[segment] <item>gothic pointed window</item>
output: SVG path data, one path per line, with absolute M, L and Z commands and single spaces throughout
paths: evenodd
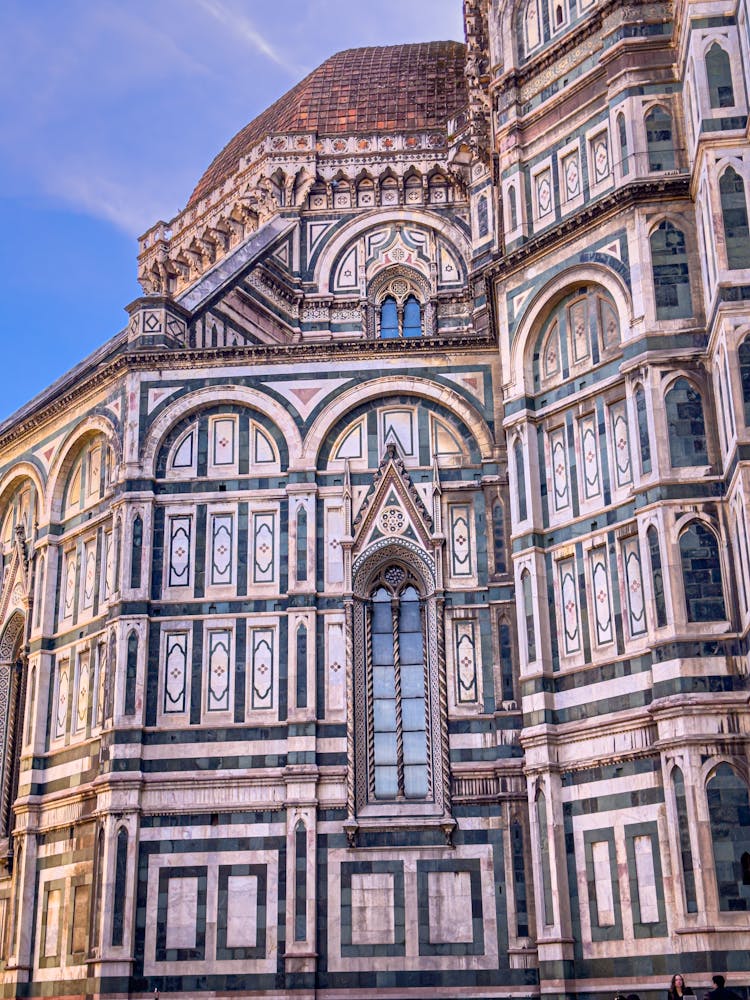
M 403 326 L 402 334 L 404 338 L 414 338 L 422 336 L 422 317 L 420 304 L 414 295 L 408 296 L 404 305 Z
M 685 601 L 688 622 L 712 622 L 723 621 L 727 618 L 723 588 L 721 562 L 718 543 L 715 535 L 706 525 L 699 521 L 693 521 L 681 534 L 679 544 Z
M 676 167 L 672 116 L 662 106 L 655 106 L 648 114 L 645 119 L 649 167 L 649 171 L 663 171 L 672 170 Z
M 667 320 L 691 317 L 692 311 L 687 249 L 684 233 L 665 219 L 652 234 L 650 240 L 656 312 L 656 319 Z
M 380 339 L 397 339 L 399 335 L 398 311 L 395 298 L 391 296 L 387 296 L 382 303 L 380 313 Z
M 719 182 L 722 213 L 726 246 L 727 266 L 731 269 L 741 269 L 750 267 L 750 231 L 746 199 L 745 185 L 742 177 L 730 166 L 723 173 Z
M 662 567 L 661 554 L 658 534 L 656 529 L 652 524 L 647 531 L 647 538 L 651 563 L 652 585 L 656 615 L 657 627 L 664 627 L 667 623 L 667 617 L 664 587 L 664 579 Z
M 735 102 L 730 61 L 728 54 L 719 44 L 713 43 L 705 55 L 705 64 L 709 93 L 710 105 L 712 109 L 718 109 L 732 107 Z
M 744 417 L 746 426 L 750 426 L 750 337 L 746 337 L 739 346 L 738 351 L 739 368 L 743 399 Z
M 666 394 L 665 401 L 671 465 L 675 468 L 703 466 L 708 464 L 706 431 L 702 399 L 700 392 L 685 378 L 681 376 Z
M 715 869 L 720 912 L 745 912 L 750 910 L 750 886 L 747 877 L 748 862 L 744 858 L 750 850 L 750 799 L 745 782 L 729 764 L 724 762 L 717 767 L 709 781 L 706 790 L 714 855 Z
M 374 590 L 369 611 L 369 618 L 372 641 L 372 667 L 373 689 L 371 715 L 374 749 L 374 766 L 371 778 L 375 799 L 425 798 L 428 792 L 427 765 L 426 693 L 424 680 L 425 662 L 422 614 L 418 590 L 395 567 L 385 573 L 384 584 Z
M 436 603 L 426 579 L 433 574 L 416 554 L 391 545 L 382 555 L 376 553 L 371 557 L 372 571 L 364 570 L 363 591 L 356 582 L 353 620 L 355 685 L 354 707 L 356 810 L 361 819 L 373 819 L 401 814 L 427 817 L 446 813 L 449 792 L 441 750 L 444 740 L 444 714 L 438 688 L 439 663 L 435 637 L 443 633 L 438 624 Z
M 626 126 L 625 118 L 623 114 L 617 115 L 617 123 L 620 151 L 620 162 L 622 177 L 626 176 L 629 172 L 628 149 Z

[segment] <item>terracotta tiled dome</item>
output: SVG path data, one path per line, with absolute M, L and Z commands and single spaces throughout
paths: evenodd
M 464 75 L 465 45 L 452 41 L 348 49 L 331 57 L 239 132 L 215 158 L 193 191 L 188 205 L 199 200 L 236 170 L 240 160 L 255 144 L 268 135 L 280 132 L 315 132 L 320 136 L 342 134 L 419 130 L 444 127 L 448 119 L 469 103 Z

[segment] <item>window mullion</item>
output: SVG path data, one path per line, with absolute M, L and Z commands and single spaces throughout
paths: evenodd
M 400 602 L 398 598 L 393 598 L 391 604 L 393 639 L 394 680 L 395 692 L 396 736 L 397 766 L 397 799 L 405 799 L 404 748 L 402 710 L 401 672 L 400 655 L 399 628 Z

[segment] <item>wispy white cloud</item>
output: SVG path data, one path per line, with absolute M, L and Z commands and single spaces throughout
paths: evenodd
M 286 61 L 280 53 L 246 16 L 232 9 L 220 0 L 195 0 L 198 5 L 219 22 L 228 28 L 239 38 L 247 42 L 255 49 L 286 71 L 291 75 L 297 74 L 298 69 Z

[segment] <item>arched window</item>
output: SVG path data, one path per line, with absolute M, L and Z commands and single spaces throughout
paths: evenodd
M 383 299 L 380 309 L 380 339 L 419 338 L 423 335 L 422 322 L 422 308 L 420 302 L 414 294 L 409 294 L 400 307 L 394 296 L 388 295 Z
M 644 389 L 639 386 L 635 392 L 636 413 L 639 439 L 641 473 L 644 475 L 651 473 L 652 467 L 650 449 L 650 439 L 648 423 L 647 405 Z
M 123 946 L 124 936 L 125 908 L 127 887 L 128 834 L 125 828 L 121 827 L 117 835 L 115 865 L 115 880 L 113 906 L 112 931 L 111 943 L 114 948 Z
M 548 829 L 546 800 L 544 792 L 540 790 L 537 794 L 536 801 L 537 822 L 539 830 L 540 864 L 542 876 L 542 896 L 544 924 L 549 926 L 554 924 L 554 913 L 549 845 L 549 833 Z
M 681 860 L 686 909 L 688 913 L 697 912 L 697 903 L 694 868 L 689 825 L 684 777 L 680 768 L 676 767 L 672 773 Z
M 649 167 L 650 171 L 664 171 L 674 169 L 676 164 L 673 136 L 672 116 L 662 106 L 655 106 L 648 114 L 645 119 Z
M 396 301 L 392 296 L 387 296 L 383 301 L 380 312 L 380 339 L 393 339 L 399 337 L 398 311 Z
M 143 536 L 143 521 L 140 515 L 137 514 L 133 522 L 132 535 L 131 579 L 130 584 L 132 589 L 137 589 L 141 587 L 142 564 Z
M 404 306 L 404 312 L 402 336 L 405 338 L 414 338 L 421 337 L 422 333 L 422 318 L 421 307 L 417 299 L 413 294 L 407 297 Z
M 477 208 L 478 234 L 480 239 L 485 238 L 489 232 L 489 224 L 488 201 L 487 196 L 483 194 L 478 200 Z
M 535 622 L 531 575 L 526 569 L 521 576 L 523 599 L 526 643 L 527 663 L 532 663 L 537 659 Z
M 518 211 L 516 190 L 515 185 L 510 185 L 507 190 L 508 203 L 509 225 L 510 231 L 512 232 L 516 230 L 518 226 Z
M 90 924 L 91 932 L 90 937 L 92 949 L 98 950 L 100 946 L 100 938 L 102 895 L 104 873 L 103 869 L 104 857 L 104 831 L 100 828 L 97 835 L 93 871 L 93 877 L 94 883 L 92 897 L 92 909 L 90 917 Z
M 626 176 L 629 172 L 629 162 L 627 136 L 625 118 L 623 114 L 617 115 L 617 124 L 620 152 L 621 175 Z
M 685 237 L 681 231 L 665 219 L 652 234 L 650 240 L 656 311 L 657 320 L 666 320 L 691 317 L 692 313 L 688 260 Z
M 298 582 L 305 582 L 307 579 L 308 533 L 307 528 L 307 512 L 305 508 L 300 506 L 297 511 L 296 540 L 296 577 Z
M 370 617 L 372 643 L 374 767 L 372 776 L 375 799 L 424 799 L 428 792 L 427 767 L 427 747 L 424 637 L 419 592 L 402 571 L 395 574 L 403 584 L 394 590 L 391 586 L 377 586 L 372 595 Z
M 650 556 L 653 590 L 657 627 L 664 627 L 667 623 L 667 617 L 661 556 L 659 538 L 655 527 L 652 525 L 646 530 Z
M 527 506 L 524 459 L 523 450 L 520 440 L 516 440 L 513 451 L 516 479 L 518 511 L 518 518 L 521 522 L 526 520 L 528 515 Z
M 709 49 L 705 57 L 705 64 L 711 108 L 725 108 L 732 107 L 735 103 L 730 61 L 728 54 L 720 45 L 714 43 Z
M 708 465 L 707 441 L 701 393 L 685 378 L 680 377 L 665 396 L 665 405 L 668 429 L 671 466 L 674 468 Z
M 135 702 L 137 675 L 138 657 L 138 636 L 135 631 L 131 631 L 128 636 L 127 643 L 125 702 L 124 709 L 124 714 L 128 716 L 135 714 Z
M 492 510 L 493 543 L 494 561 L 494 569 L 496 574 L 505 574 L 507 571 L 504 507 L 501 501 L 497 500 L 493 505 Z
M 750 267 L 750 232 L 744 182 L 741 176 L 730 166 L 722 173 L 719 184 L 728 268 L 739 269 Z
M 447 744 L 447 722 L 439 693 L 439 678 L 444 676 L 436 647 L 444 642 L 434 594 L 434 571 L 427 555 L 395 542 L 372 552 L 354 571 L 353 587 L 355 595 L 352 619 L 355 688 L 362 693 L 354 701 L 355 772 L 354 805 L 358 821 L 378 824 L 393 816 L 446 816 L 449 812 L 449 772 L 443 762 Z
M 739 367 L 743 399 L 744 419 L 746 426 L 750 426 L 750 336 L 739 345 L 738 352 Z
M 303 821 L 299 820 L 295 827 L 294 839 L 295 843 L 295 891 L 294 938 L 295 942 L 305 941 L 307 937 L 307 832 Z
M 726 617 L 720 556 L 718 544 L 714 533 L 700 521 L 693 521 L 681 534 L 679 544 L 687 618 L 688 622 L 709 622 L 724 621 Z
M 298 626 L 296 634 L 296 708 L 301 709 L 307 707 L 308 699 L 307 669 L 308 649 L 308 634 L 306 625 L 302 621 Z
M 505 621 L 500 621 L 498 633 L 501 671 L 502 697 L 504 702 L 516 701 L 515 680 L 511 625 Z
M 565 14 L 564 7 L 562 2 L 555 2 L 554 7 L 554 19 L 555 27 L 558 28 L 564 24 L 565 18 Z
M 713 846 L 715 870 L 720 912 L 736 912 L 750 910 L 750 886 L 746 880 L 747 864 L 743 865 L 743 855 L 750 851 L 750 800 L 746 784 L 728 763 L 721 763 L 713 773 L 707 785 L 707 797 Z
M 512 820 L 510 831 L 512 854 L 513 878 L 515 899 L 516 931 L 518 937 L 525 937 L 529 935 L 529 919 L 527 895 L 527 882 L 526 878 L 523 828 L 518 820 Z

